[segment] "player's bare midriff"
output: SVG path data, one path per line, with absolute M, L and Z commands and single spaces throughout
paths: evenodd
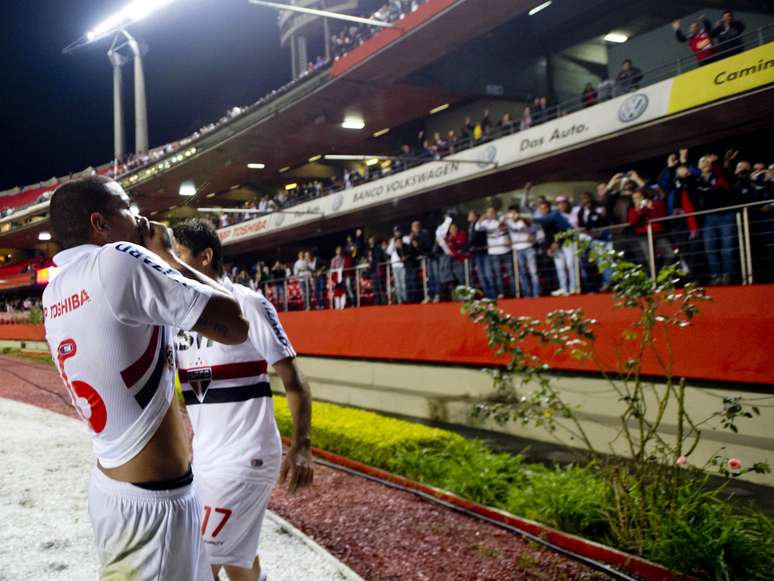
M 99 466 L 100 470 L 109 477 L 117 481 L 138 483 L 157 482 L 175 479 L 184 475 L 189 465 L 189 453 L 186 433 L 184 428 L 177 398 L 175 397 L 172 402 L 156 432 L 143 450 L 128 462 L 118 467 L 109 469 Z

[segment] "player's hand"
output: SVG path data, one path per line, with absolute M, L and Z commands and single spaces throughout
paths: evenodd
M 144 223 L 141 222 L 140 226 L 143 246 L 149 250 L 163 257 L 172 253 L 173 243 L 173 238 L 170 229 L 162 223 L 149 221 L 143 217 Z
M 312 455 L 310 451 L 307 447 L 290 447 L 287 452 L 283 460 L 280 475 L 280 484 L 284 485 L 287 480 L 288 484 L 288 493 L 293 494 L 302 489 L 308 487 L 312 484 L 314 472 Z

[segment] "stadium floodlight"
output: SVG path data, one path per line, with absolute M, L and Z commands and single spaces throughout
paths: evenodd
M 288 11 L 314 15 L 322 17 L 359 23 L 384 28 L 394 28 L 393 24 L 378 20 L 348 15 L 335 12 L 279 3 L 262 0 L 249 0 L 250 4 L 272 8 L 282 11 Z
M 85 38 L 88 42 L 93 42 L 110 35 L 119 32 L 129 25 L 137 22 L 145 18 L 152 13 L 162 9 L 176 0 L 134 0 L 86 33 Z
M 380 158 L 373 158 L 366 160 L 366 162 L 365 162 L 367 166 L 372 166 L 378 164 L 380 160 L 378 159 Z
M 613 43 L 619 44 L 624 43 L 628 41 L 628 36 L 625 34 L 612 32 L 605 35 L 604 40 L 608 42 Z
M 41 241 L 50 241 L 52 238 L 51 232 L 43 231 L 38 234 L 38 240 Z
M 285 190 L 289 191 L 292 190 L 296 189 L 298 186 L 298 184 L 296 183 L 290 183 L 285 186 Z
M 196 195 L 197 191 L 196 187 L 193 181 L 188 180 L 181 183 L 179 189 L 179 195 L 185 197 L 192 197 Z
M 552 0 L 548 0 L 531 9 L 528 13 L 529 16 L 533 16 L 538 13 L 547 8 L 552 4 Z
M 431 109 L 429 113 L 432 115 L 443 111 L 449 108 L 451 104 L 448 103 L 441 105 Z
M 292 168 L 289 166 L 284 166 L 278 170 L 278 173 L 284 173 L 290 170 Z
M 261 163 L 248 163 L 247 166 L 250 169 L 263 169 L 266 167 L 265 164 Z
M 361 130 L 365 127 L 365 123 L 362 119 L 353 117 L 348 117 L 342 122 L 341 127 L 345 129 L 357 130 Z
M 318 161 L 322 159 L 322 155 L 320 153 L 309 158 L 308 161 L 309 163 L 313 163 Z
M 376 138 L 383 136 L 390 132 L 390 128 L 387 128 L 380 130 L 373 133 L 373 137 Z

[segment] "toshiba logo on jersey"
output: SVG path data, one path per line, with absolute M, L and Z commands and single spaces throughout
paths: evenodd
M 70 296 L 61 301 L 49 306 L 43 306 L 43 316 L 47 319 L 54 319 L 78 309 L 85 304 L 91 301 L 90 297 L 85 289 Z

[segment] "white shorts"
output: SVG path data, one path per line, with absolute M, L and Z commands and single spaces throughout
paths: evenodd
M 129 483 L 112 480 L 96 467 L 92 473 L 89 491 L 89 510 L 101 567 L 99 578 L 103 581 L 158 581 L 212 581 L 212 574 L 207 562 L 200 536 L 200 504 L 194 493 L 192 484 L 171 490 L 152 491 L 141 488 Z
M 274 484 L 205 474 L 196 472 L 194 484 L 197 494 L 203 506 L 202 521 L 202 534 L 208 562 L 212 565 L 227 565 L 245 568 L 252 568 L 257 553 L 262 524 Z

